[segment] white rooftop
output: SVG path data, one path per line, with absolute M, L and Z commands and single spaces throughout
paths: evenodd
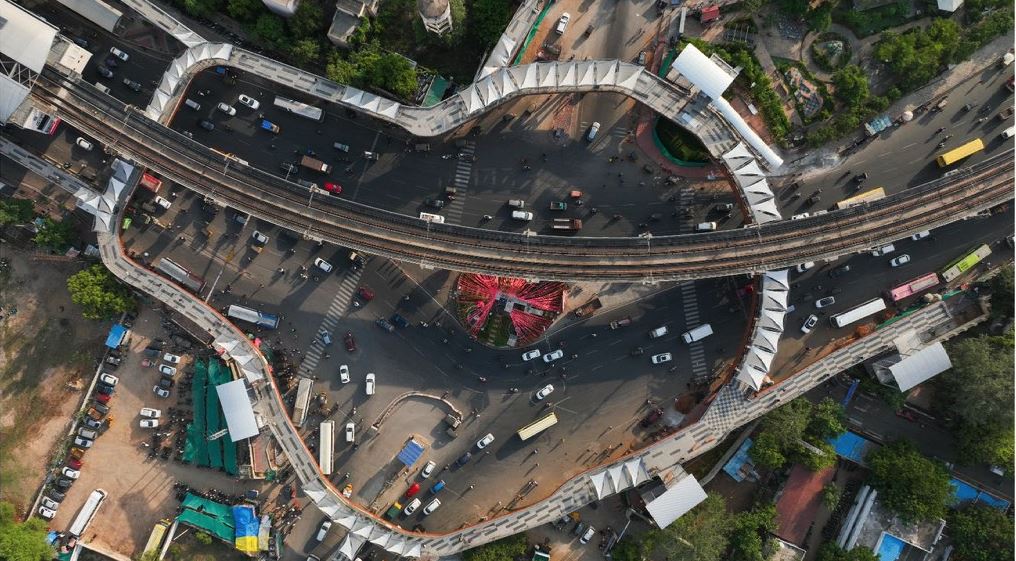
M 719 99 L 733 81 L 735 77 L 691 44 L 688 44 L 681 52 L 672 65 L 676 70 L 693 84 L 702 90 L 711 99 Z
M 0 0 L 0 53 L 20 64 L 33 72 L 40 73 L 43 68 L 52 44 L 57 32 L 56 28 L 6 0 Z
M 706 498 L 706 493 L 694 476 L 689 474 L 665 492 L 646 504 L 646 508 L 659 528 L 665 528 L 689 511 Z
M 901 391 L 906 391 L 918 385 L 942 372 L 949 369 L 952 365 L 943 345 L 939 343 L 935 343 L 910 356 L 890 366 L 889 369 Z
M 244 379 L 240 379 L 216 386 L 216 390 L 225 417 L 231 440 L 235 442 L 254 436 L 259 433 L 251 402 L 248 396 Z

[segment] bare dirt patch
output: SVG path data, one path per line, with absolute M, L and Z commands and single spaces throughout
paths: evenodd
M 22 508 L 31 501 L 45 474 L 45 469 L 68 430 L 73 413 L 80 403 L 84 384 L 93 373 L 94 358 L 101 352 L 108 325 L 83 319 L 66 290 L 66 279 L 85 266 L 85 262 L 39 257 L 7 246 L 0 255 L 9 262 L 9 268 L 0 272 L 0 306 L 4 317 L 0 321 L 0 461 L 0 496 Z

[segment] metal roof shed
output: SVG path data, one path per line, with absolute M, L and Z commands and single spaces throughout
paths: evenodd
M 659 528 L 665 528 L 705 499 L 707 495 L 694 476 L 688 475 L 650 502 L 646 502 L 646 508 Z
M 225 417 L 231 440 L 235 442 L 255 436 L 259 433 L 251 402 L 247 394 L 245 381 L 241 379 L 216 386 L 216 391 Z
M 414 439 L 410 439 L 404 447 L 399 453 L 397 457 L 399 461 L 403 463 L 406 467 L 410 467 L 417 461 L 424 451 L 425 446 Z
M 935 343 L 889 367 L 891 373 L 901 391 L 907 391 L 953 366 L 942 344 Z

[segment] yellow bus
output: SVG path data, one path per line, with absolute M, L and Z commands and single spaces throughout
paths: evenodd
M 557 423 L 558 421 L 555 413 L 552 412 L 547 415 L 521 428 L 517 433 L 520 439 L 524 441 L 536 435 Z
M 971 141 L 959 147 L 944 153 L 937 157 L 937 162 L 940 167 L 945 167 L 953 164 L 978 152 L 984 149 L 984 145 L 980 138 Z
M 837 203 L 837 209 L 843 209 L 860 204 L 881 199 L 886 196 L 884 189 L 880 187 L 864 192 L 844 200 Z
M 169 522 L 166 520 L 162 520 L 154 526 L 147 543 L 142 553 L 146 553 L 150 551 L 158 551 L 161 545 L 165 534 L 170 526 Z

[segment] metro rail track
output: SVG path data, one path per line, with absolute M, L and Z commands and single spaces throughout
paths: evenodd
M 934 180 L 871 203 L 807 219 L 700 234 L 648 237 L 607 238 L 536 236 L 444 224 L 428 224 L 419 219 L 329 196 L 315 196 L 303 187 L 266 172 L 237 163 L 184 136 L 144 117 L 141 112 L 103 93 L 78 78 L 67 77 L 47 67 L 32 92 L 38 100 L 54 108 L 59 116 L 114 149 L 156 172 L 221 204 L 266 220 L 313 239 L 321 239 L 365 252 L 436 268 L 553 280 L 596 280 L 633 282 L 706 278 L 765 271 L 864 250 L 936 227 L 1013 198 L 1013 150 L 1000 154 L 951 177 Z

